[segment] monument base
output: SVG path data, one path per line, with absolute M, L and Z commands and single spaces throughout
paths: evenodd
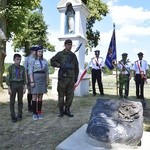
M 85 76 L 81 81 L 80 83 L 76 88 L 74 92 L 75 97 L 76 96 L 80 96 L 87 95 L 89 94 L 89 75 L 85 75 Z M 52 77 L 52 93 L 55 94 L 59 94 L 57 93 L 57 89 L 58 75 L 58 70 L 56 70 Z
M 150 132 L 143 132 L 143 136 L 141 140 L 141 146 L 130 146 L 118 144 L 107 145 L 105 142 L 105 144 L 102 142 L 97 147 L 92 145 L 97 145 L 97 143 L 100 143 L 100 142 L 91 138 L 86 134 L 87 124 L 84 124 L 84 125 L 71 135 L 65 140 L 56 147 L 55 150 L 87 150 L 119 150 L 149 150 L 150 146 L 150 141 L 149 143 L 150 136 Z M 94 142 L 96 143 L 94 144 L 90 144 Z

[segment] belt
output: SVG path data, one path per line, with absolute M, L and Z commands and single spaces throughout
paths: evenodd
M 40 74 L 41 73 L 45 73 L 45 71 L 37 71 L 33 73 L 39 73 Z

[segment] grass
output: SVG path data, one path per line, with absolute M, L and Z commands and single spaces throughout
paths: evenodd
M 9 97 L 7 93 L 7 89 L 3 90 L 0 94 L 1 94 L 0 99 L 0 111 L 1 109 L 0 118 L 1 118 L 0 125 L 0 134 L 1 132 L 0 141 L 0 150 L 4 150 L 8 149 L 13 150 L 25 150 L 29 149 L 36 150 L 54 150 L 56 146 L 83 125 L 83 124 L 88 123 L 93 105 L 94 105 L 99 95 L 93 97 L 91 87 L 89 93 L 89 94 L 85 96 L 81 97 L 75 97 L 72 105 L 71 110 L 75 115 L 72 119 L 65 116 L 62 118 L 58 118 L 57 95 L 52 95 L 50 88 L 46 95 L 44 95 L 43 107 L 44 115 L 44 120 L 34 121 L 32 119 L 32 114 L 27 111 L 27 101 L 25 95 L 24 97 L 23 120 L 15 124 L 11 123 L 10 119 L 9 108 Z M 150 103 L 149 84 L 145 86 L 145 95 L 147 104 L 147 108 L 144 111 L 144 131 L 150 131 Z M 109 78 L 109 82 L 112 83 L 112 86 L 105 86 L 108 82 L 107 76 L 103 77 L 104 89 L 105 94 L 104 98 L 113 99 L 117 99 L 116 92 L 115 84 L 113 78 Z M 135 95 L 135 90 L 134 85 L 130 87 L 130 91 L 129 100 L 136 100 Z

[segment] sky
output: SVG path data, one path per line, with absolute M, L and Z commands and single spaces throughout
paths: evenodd
M 101 0 L 104 2 L 108 5 L 109 9 L 109 14 L 103 18 L 100 22 L 96 22 L 94 26 L 94 30 L 96 30 L 100 31 L 101 38 L 97 47 L 92 49 L 92 51 L 89 55 L 85 57 L 85 61 L 88 62 L 93 54 L 94 57 L 94 50 L 98 49 L 101 53 L 101 57 L 103 57 L 105 61 L 105 59 L 107 54 L 108 48 L 112 34 L 113 28 L 113 23 L 115 23 L 116 38 L 117 56 L 117 61 L 121 60 L 121 54 L 125 52 L 128 53 L 128 57 L 129 59 L 132 63 L 138 59 L 137 54 L 138 53 L 143 51 L 144 55 L 143 59 L 147 61 L 149 65 L 150 63 L 150 47 L 149 49 L 150 41 L 150 7 L 149 0 Z M 48 37 L 50 42 L 57 47 L 60 28 L 60 14 L 58 10 L 57 11 L 57 6 L 60 1 L 61 0 L 42 0 L 41 4 L 43 7 L 44 20 L 48 26 L 48 33 L 49 33 Z M 44 55 L 48 61 L 57 51 L 61 51 L 57 49 L 55 53 L 46 52 Z M 9 62 L 12 61 L 12 54 L 8 53 L 5 62 Z M 9 50 L 13 48 L 9 45 L 11 45 L 9 42 L 7 45 L 7 50 Z

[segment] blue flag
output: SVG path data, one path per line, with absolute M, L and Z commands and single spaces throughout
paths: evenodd
M 113 32 L 110 43 L 108 50 L 108 51 L 105 62 L 106 65 L 111 71 L 114 67 L 114 63 L 115 63 L 117 58 L 116 57 L 116 41 L 115 34 L 115 30 L 114 28 Z

